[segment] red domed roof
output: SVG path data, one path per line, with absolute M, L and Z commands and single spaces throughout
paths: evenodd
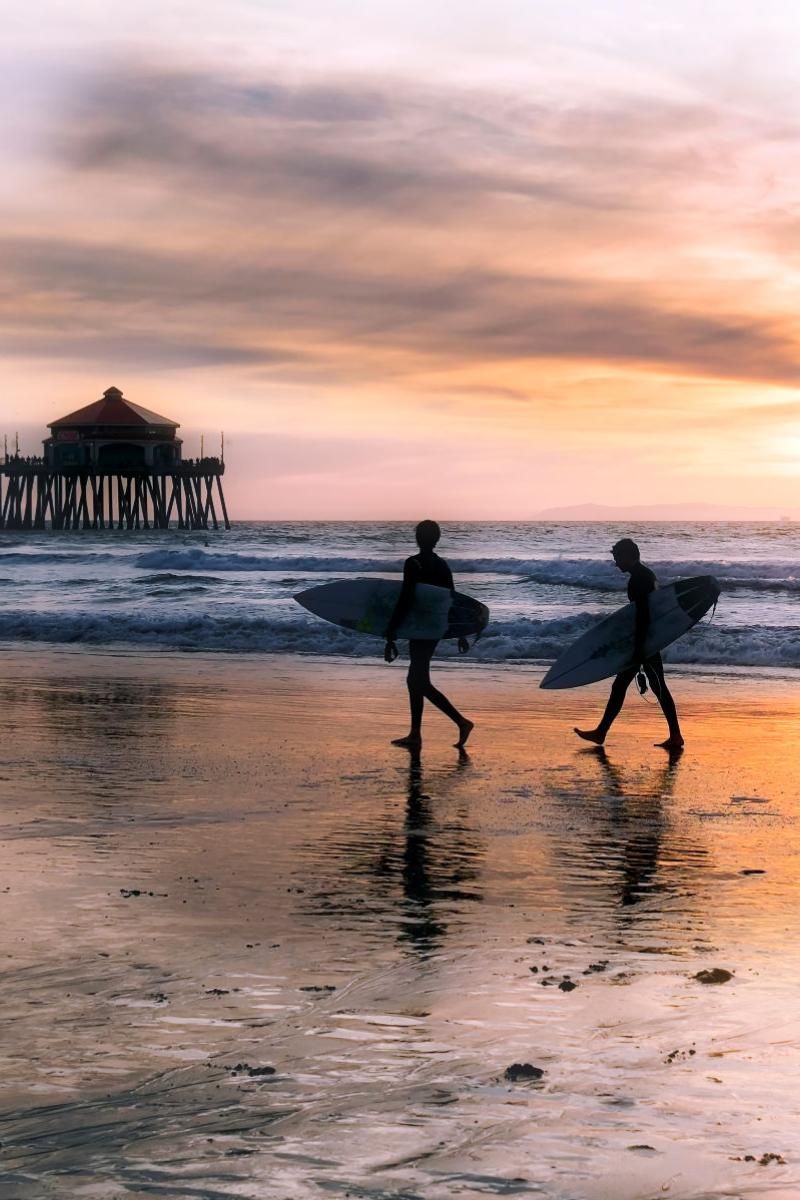
M 48 424 L 50 429 L 92 426 L 156 427 L 176 429 L 180 424 L 126 399 L 118 388 L 110 387 L 104 393 L 102 398 Z

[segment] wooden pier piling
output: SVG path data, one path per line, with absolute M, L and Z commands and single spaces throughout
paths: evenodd
M 0 465 L 0 530 L 50 529 L 166 529 L 172 526 L 183 529 L 231 528 L 222 487 L 223 464 L 217 460 L 199 460 L 195 463 L 182 462 L 170 471 L 155 471 L 124 475 L 77 469 L 50 470 L 40 461 L 10 458 Z

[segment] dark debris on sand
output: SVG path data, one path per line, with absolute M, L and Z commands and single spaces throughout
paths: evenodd
M 565 975 L 559 980 L 555 975 L 548 975 L 539 980 L 540 985 L 545 987 L 556 986 L 562 991 L 566 993 L 570 992 L 579 986 L 577 982 L 573 981 L 569 975 Z
M 529 1063 L 513 1063 L 504 1071 L 504 1078 L 509 1081 L 514 1082 L 534 1080 L 540 1080 L 544 1075 L 544 1070 Z
M 696 1055 L 696 1050 L 693 1043 L 691 1047 L 685 1050 L 681 1049 L 675 1049 L 666 1056 L 664 1060 L 665 1064 L 671 1064 L 677 1061 L 684 1061 L 688 1058 Z
M 703 984 L 710 985 L 715 985 L 724 983 L 729 981 L 734 977 L 732 972 L 722 968 L 713 968 L 699 971 L 694 975 L 694 979 Z
M 233 1073 L 240 1074 L 245 1074 L 252 1078 L 272 1076 L 276 1074 L 276 1068 L 267 1065 L 263 1066 L 252 1066 L 246 1063 L 237 1063 L 235 1066 L 226 1068 Z
M 731 1156 L 731 1161 L 735 1161 L 753 1163 L 757 1163 L 762 1166 L 773 1165 L 786 1165 L 786 1161 L 781 1154 L 770 1152 L 765 1152 L 758 1158 L 750 1153 L 743 1156 Z

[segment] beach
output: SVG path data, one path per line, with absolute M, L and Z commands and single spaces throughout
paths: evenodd
M 437 682 L 477 723 L 465 758 L 452 749 L 453 727 L 429 711 L 420 762 L 388 743 L 407 728 L 404 669 L 367 659 L 5 644 L 0 653 L 6 734 L 2 767 L 2 983 L 5 1012 L 0 1091 L 0 1194 L 4 1199 L 366 1196 L 376 1200 L 530 1194 L 559 1200 L 795 1196 L 800 1192 L 796 1081 L 800 1060 L 796 737 L 800 712 L 800 679 L 787 669 L 672 668 L 688 748 L 676 762 L 652 745 L 665 733 L 660 711 L 632 694 L 603 754 L 582 746 L 570 730 L 599 714 L 607 684 L 557 694 L 539 691 L 540 663 L 448 662 L 436 666 Z M 506 1079 L 511 1064 L 531 1064 L 535 1078 Z
M 46 0 L 9 6 L 3 28 L 0 106 L 6 114 L 2 181 L 0 522 L 0 1200 L 800 1200 L 800 327 L 798 323 L 798 12 L 788 3 L 607 3 L 237 0 L 225 4 Z

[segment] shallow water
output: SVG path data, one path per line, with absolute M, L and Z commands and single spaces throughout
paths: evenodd
M 3 1034 L 0 1123 L 3 1200 L 49 1197 L 369 1197 L 373 1200 L 531 1194 L 559 1200 L 800 1195 L 798 960 L 798 788 L 792 750 L 800 710 L 795 685 L 766 677 L 677 677 L 675 689 L 691 745 L 676 763 L 651 745 L 662 732 L 659 713 L 631 698 L 605 756 L 572 743 L 570 731 L 602 703 L 604 687 L 554 696 L 535 689 L 541 672 L 501 668 L 441 669 L 444 685 L 479 722 L 470 757 L 459 760 L 436 716 L 420 763 L 385 745 L 403 717 L 402 673 L 344 662 L 125 656 L 45 651 L 2 655 L 2 697 L 8 735 L 0 778 Z M 540 1082 L 509 1083 L 503 1073 L 515 1061 L 544 1069 Z M 724 984 L 704 985 L 693 976 L 713 967 L 733 972 Z
M 413 550 L 412 526 L 404 522 L 236 522 L 230 531 L 41 531 L 0 533 L 0 640 L 214 651 L 298 653 L 375 657 L 375 640 L 317 620 L 292 600 L 297 592 L 335 579 L 399 575 L 404 558 Z M 715 574 L 724 590 L 716 613 L 667 650 L 667 661 L 780 668 L 800 667 L 798 558 L 800 531 L 799 523 L 646 523 L 620 529 L 619 524 L 528 522 L 445 522 L 440 550 L 452 564 L 457 586 L 490 606 L 492 621 L 472 654 L 485 662 L 552 660 L 582 633 L 624 601 L 626 580 L 614 566 L 608 550 L 622 533 L 634 535 L 662 584 L 698 574 Z

